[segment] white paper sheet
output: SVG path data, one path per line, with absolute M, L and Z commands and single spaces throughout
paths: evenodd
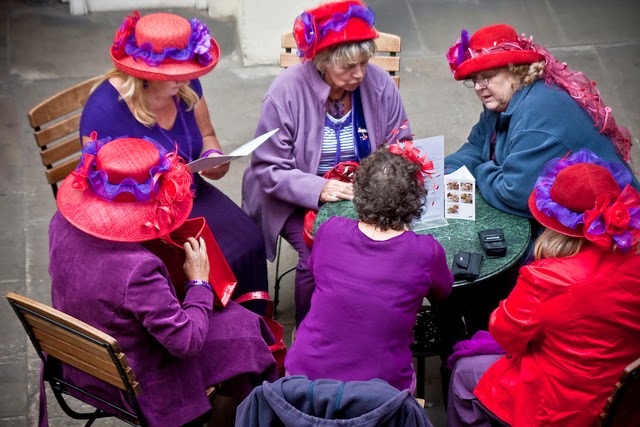
M 280 128 L 276 128 L 244 144 L 226 155 L 202 158 L 193 161 L 187 164 L 187 166 L 191 171 L 193 173 L 203 170 L 207 170 L 248 155 L 252 153 L 258 146 L 267 140 L 277 132 Z

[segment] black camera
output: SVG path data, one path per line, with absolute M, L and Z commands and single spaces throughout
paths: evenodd
M 502 229 L 486 229 L 478 232 L 480 243 L 485 253 L 489 257 L 502 257 L 506 255 L 507 249 L 507 244 Z

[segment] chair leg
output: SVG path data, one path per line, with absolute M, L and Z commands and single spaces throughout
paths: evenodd
M 283 238 L 279 235 L 278 240 L 276 258 L 276 269 L 275 273 L 274 294 L 274 303 L 273 318 L 276 319 L 279 317 L 277 310 L 279 302 L 279 297 L 280 283 L 283 278 L 289 273 L 296 269 L 292 267 L 280 274 L 280 259 L 282 248 L 282 244 Z

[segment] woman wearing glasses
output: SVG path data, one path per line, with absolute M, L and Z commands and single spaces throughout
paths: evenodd
M 626 129 L 617 125 L 609 108 L 604 105 L 594 83 L 581 73 L 572 70 L 564 63 L 560 63 L 542 47 L 532 41 L 531 37 L 518 36 L 512 26 L 497 24 L 481 28 L 470 37 L 464 29 L 460 38 L 448 51 L 447 56 L 455 80 L 463 80 L 465 86 L 474 89 L 483 106 L 479 121 L 472 129 L 465 144 L 445 160 L 446 173 L 451 173 L 464 164 L 475 177 L 479 191 L 488 203 L 498 209 L 516 215 L 532 218 L 526 201 L 542 167 L 548 160 L 587 148 L 606 161 L 625 164 L 630 161 L 631 137 Z M 634 176 L 633 187 L 640 188 L 638 181 Z

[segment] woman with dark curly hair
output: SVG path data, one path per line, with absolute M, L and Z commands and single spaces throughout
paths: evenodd
M 442 246 L 430 235 L 418 235 L 410 230 L 411 221 L 420 216 L 425 195 L 422 173 L 423 166 L 418 158 L 407 156 L 407 146 L 394 145 L 389 148 L 383 146 L 366 158 L 357 172 L 354 187 L 354 203 L 359 220 L 337 217 L 330 219 L 318 228 L 308 265 L 316 282 L 309 312 L 301 324 L 285 361 L 288 375 L 305 375 L 310 379 L 328 378 L 344 381 L 382 379 L 400 390 L 416 388 L 410 345 L 413 341 L 412 329 L 425 296 L 438 300 L 446 298 L 450 292 L 453 281 Z

